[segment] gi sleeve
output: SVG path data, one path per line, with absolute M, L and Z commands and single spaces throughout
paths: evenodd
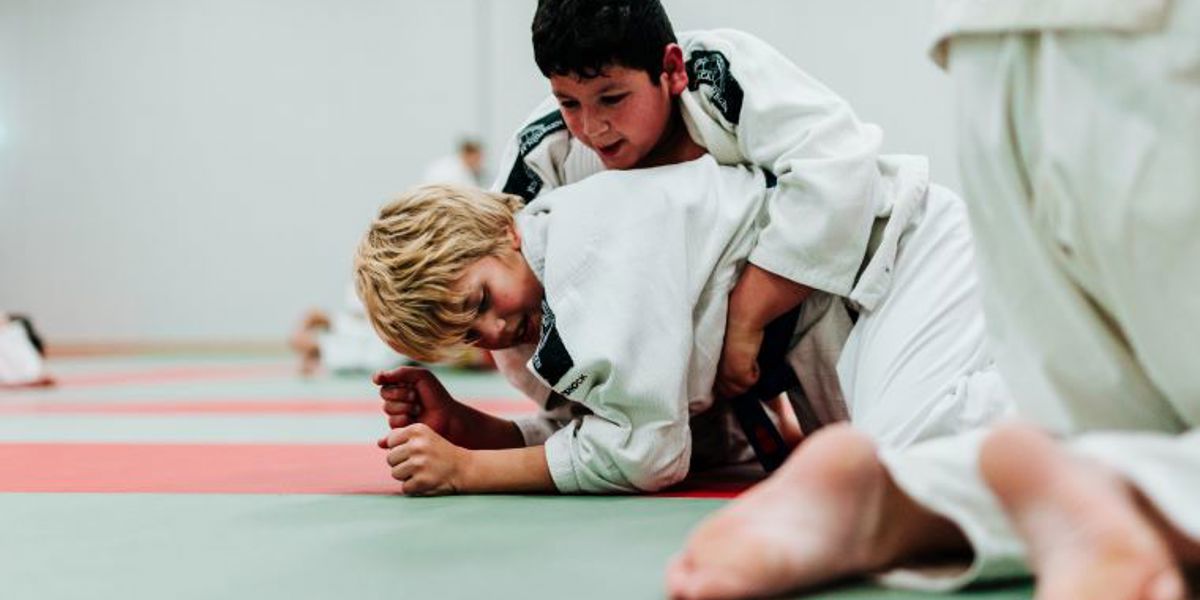
M 547 462 L 556 487 L 563 493 L 598 493 L 656 491 L 678 482 L 686 476 L 691 452 L 691 442 L 685 402 L 673 402 L 683 391 L 670 385 L 666 390 L 651 389 L 649 374 L 683 373 L 686 364 L 663 365 L 661 372 L 656 368 L 629 369 L 627 364 L 621 365 L 591 362 L 579 366 L 596 379 L 585 404 L 596 412 L 576 419 L 549 437 L 545 443 Z M 569 380 L 566 385 L 577 384 L 581 375 Z M 686 358 L 686 349 L 679 349 L 677 355 Z
M 681 96 L 690 125 L 724 164 L 732 157 L 760 166 L 778 177 L 778 184 L 768 201 L 769 221 L 749 259 L 753 264 L 796 282 L 842 296 L 848 296 L 866 251 L 871 225 L 880 208 L 877 157 L 883 135 L 878 127 L 859 121 L 847 103 L 763 41 L 741 31 L 723 30 L 693 34 L 688 43 L 689 92 Z

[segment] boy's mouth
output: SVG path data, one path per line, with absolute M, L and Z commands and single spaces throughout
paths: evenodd
M 516 332 L 516 338 L 518 342 L 523 342 L 527 336 L 528 324 L 528 318 L 526 317 L 522 319 L 522 320 Z
M 528 321 L 528 317 L 522 317 L 521 321 L 513 332 L 510 344 L 510 346 L 516 346 L 525 343 L 525 338 L 527 337 Z
M 515 344 L 522 344 L 535 342 L 539 336 L 540 332 L 533 322 L 534 319 L 529 316 L 525 316 L 516 331 L 514 337 Z
M 613 158 L 621 149 L 623 141 L 620 140 L 604 146 L 597 146 L 596 149 L 604 158 Z

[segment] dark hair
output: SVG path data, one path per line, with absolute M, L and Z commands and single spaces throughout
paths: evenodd
M 672 26 L 659 0 L 540 0 L 532 25 L 532 38 L 536 63 L 544 76 L 571 75 L 588 78 L 600 75 L 604 68 L 614 65 L 645 71 L 656 85 L 661 72 L 664 47 L 677 41 Z

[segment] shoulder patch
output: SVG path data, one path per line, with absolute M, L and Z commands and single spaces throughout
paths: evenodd
M 688 88 L 693 91 L 698 90 L 701 84 L 709 86 L 707 96 L 710 101 L 730 123 L 738 124 L 744 97 L 743 90 L 732 74 L 729 61 L 721 52 L 698 50 L 692 53 L 685 65 L 689 80 Z
M 574 365 L 573 360 L 565 347 L 557 330 L 554 315 L 547 302 L 543 299 L 542 306 L 542 312 L 541 337 L 537 348 L 532 358 L 533 367 L 544 380 L 552 387 L 556 387 L 560 380 Z
M 546 137 L 566 128 L 565 122 L 559 110 L 555 110 L 525 127 L 518 135 L 518 150 L 516 160 L 503 188 L 503 192 L 521 196 L 527 203 L 533 200 L 539 193 L 543 185 L 542 179 L 527 166 L 524 160 L 530 151 L 542 143 Z

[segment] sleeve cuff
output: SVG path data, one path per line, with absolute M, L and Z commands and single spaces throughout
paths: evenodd
M 559 428 L 558 424 L 552 420 L 542 415 L 534 416 L 523 416 L 513 419 L 514 424 L 517 426 L 523 438 L 525 446 L 532 446 L 543 445 Z
M 549 470 L 556 487 L 560 493 L 578 493 L 582 491 L 572 463 L 571 452 L 571 437 L 573 433 L 573 426 L 569 425 L 556 432 L 544 441 L 544 449 Z
M 748 259 L 754 265 L 799 284 L 838 296 L 848 296 L 853 286 L 855 273 L 838 273 L 804 264 L 798 258 L 779 253 L 773 253 L 767 244 L 763 244 L 760 239 L 760 244 L 751 253 Z

